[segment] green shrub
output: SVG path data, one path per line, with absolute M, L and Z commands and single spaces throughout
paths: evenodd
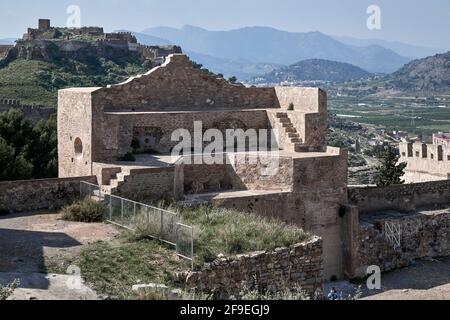
M 218 254 L 235 255 L 254 251 L 267 250 L 272 250 L 279 247 L 287 247 L 304 241 L 309 239 L 310 235 L 298 227 L 286 224 L 275 219 L 265 218 L 254 214 L 242 213 L 225 209 L 204 206 L 196 208 L 184 208 L 180 209 L 183 222 L 194 226 L 194 244 L 196 259 L 196 263 L 210 262 L 217 258 Z
M 16 279 L 11 283 L 5 286 L 4 286 L 0 284 L 0 301 L 8 299 L 13 293 L 15 289 L 19 286 L 20 282 Z
M 295 107 L 293 103 L 291 102 L 288 107 L 288 111 L 294 111 Z
M 89 199 L 85 199 L 72 204 L 67 206 L 63 208 L 63 219 L 68 221 L 83 222 L 89 223 L 100 222 L 104 221 L 104 215 L 106 208 L 104 204 Z

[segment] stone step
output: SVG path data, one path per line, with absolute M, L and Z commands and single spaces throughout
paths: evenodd
M 291 123 L 292 124 L 289 118 L 279 118 L 279 121 L 282 123 Z
M 311 147 L 303 145 L 304 144 L 298 143 L 300 144 L 296 144 L 295 148 L 295 152 L 313 152 L 313 150 L 311 150 Z
M 291 138 L 291 142 L 294 143 L 300 143 L 303 141 L 299 138 Z
M 286 134 L 287 133 L 297 133 L 297 130 L 293 127 L 285 127 Z
M 280 112 L 276 114 L 276 117 L 281 119 L 282 118 L 288 118 L 288 117 L 287 113 L 282 113 Z
M 299 137 L 298 133 L 292 132 L 288 132 L 287 134 L 289 138 L 299 138 Z

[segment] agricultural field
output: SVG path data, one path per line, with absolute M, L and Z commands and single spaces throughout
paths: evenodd
M 358 98 L 354 97 L 337 97 L 329 99 L 329 109 L 331 113 L 335 114 L 340 118 L 344 118 L 357 123 L 376 126 L 378 128 L 384 128 L 388 130 L 405 131 L 412 134 L 421 134 L 425 136 L 430 136 L 434 133 L 441 131 L 446 132 L 450 132 L 450 97 L 439 97 L 434 99 L 398 97 L 393 98 L 371 97 Z

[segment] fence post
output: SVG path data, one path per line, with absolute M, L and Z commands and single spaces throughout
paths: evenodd
M 80 200 L 83 200 L 82 195 L 82 188 L 83 182 L 80 182 Z
M 191 266 L 193 272 L 194 269 L 194 230 L 192 226 L 191 228 Z
M 110 221 L 112 221 L 112 197 L 110 194 L 109 199 L 109 213 Z
M 121 219 L 122 223 L 123 221 L 124 211 L 123 213 L 124 205 L 122 197 L 121 199 Z
M 161 216 L 160 223 L 160 238 L 163 239 L 163 234 L 164 220 L 163 222 L 164 218 L 164 212 L 162 211 L 160 211 L 160 218 Z
M 179 227 L 180 227 L 179 223 L 177 223 L 176 228 L 176 242 L 175 240 L 176 248 L 176 252 L 177 254 L 181 253 L 179 251 Z

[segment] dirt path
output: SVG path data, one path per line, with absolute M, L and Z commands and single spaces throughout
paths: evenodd
M 16 291 L 12 299 L 96 299 L 95 293 L 84 285 L 70 289 L 67 284 L 71 281 L 69 275 L 62 275 L 48 274 L 45 266 L 46 262 L 62 260 L 66 257 L 76 255 L 83 246 L 100 240 L 109 241 L 115 238 L 120 232 L 112 225 L 78 223 L 62 221 L 59 214 L 43 213 L 27 213 L 7 215 L 0 217 L 0 272 L 0 283 L 5 284 L 19 278 L 21 285 Z
M 409 267 L 382 274 L 381 281 L 382 290 L 367 290 L 364 282 L 356 285 L 345 281 L 326 284 L 326 293 L 333 287 L 334 287 L 345 296 L 354 294 L 358 285 L 362 285 L 363 300 L 450 300 L 450 257 L 443 257 L 434 259 L 426 259 L 418 261 Z

